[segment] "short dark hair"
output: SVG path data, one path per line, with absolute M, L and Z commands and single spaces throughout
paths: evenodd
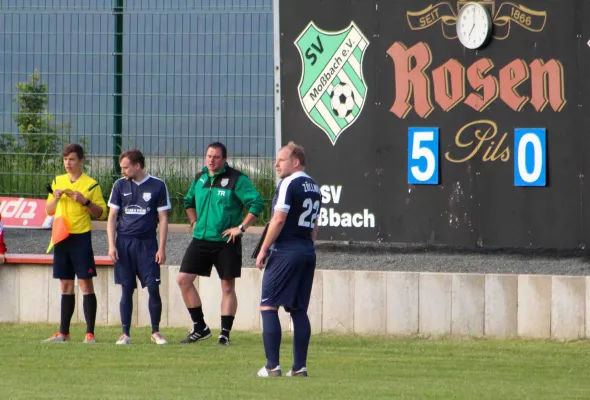
M 222 154 L 222 158 L 227 158 L 227 151 L 226 147 L 223 143 L 219 142 L 213 142 L 207 147 L 207 151 L 209 148 L 213 148 L 221 150 Z
M 65 145 L 62 153 L 63 157 L 67 157 L 68 155 L 72 153 L 76 153 L 77 157 L 80 159 L 84 159 L 84 151 L 81 145 L 77 144 L 69 144 Z
M 145 167 L 145 158 L 141 151 L 137 149 L 132 149 L 126 151 L 119 156 L 119 162 L 121 162 L 123 158 L 128 158 L 131 163 L 134 164 L 139 164 L 142 169 Z
M 291 150 L 291 157 L 298 159 L 302 167 L 305 167 L 306 160 L 305 151 L 303 147 L 304 146 L 299 145 L 292 141 L 291 140 L 288 144 L 282 147 Z

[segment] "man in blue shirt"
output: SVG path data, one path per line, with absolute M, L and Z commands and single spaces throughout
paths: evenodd
M 268 262 L 264 271 L 260 306 L 263 329 L 263 340 L 267 362 L 256 374 L 260 377 L 268 377 L 281 376 L 279 356 L 282 331 L 277 309 L 281 306 L 291 314 L 294 331 L 294 363 L 287 376 L 307 377 L 306 363 L 311 331 L 307 310 L 309 304 L 316 265 L 316 256 L 314 244 L 318 229 L 317 220 L 321 205 L 320 189 L 316 182 L 305 173 L 305 155 L 303 147 L 291 142 L 278 151 L 275 167 L 278 175 L 281 179 L 277 187 L 272 207 L 273 214 L 267 232 L 256 261 L 257 267 L 262 270 L 268 256 Z
M 132 296 L 136 287 L 136 277 L 138 277 L 143 287 L 147 287 L 149 295 L 149 302 L 148 306 L 152 325 L 152 333 L 151 340 L 157 344 L 167 344 L 166 340 L 158 330 L 161 317 L 162 305 L 159 289 L 160 279 L 160 264 L 164 264 L 166 257 L 165 249 L 168 229 L 168 211 L 171 207 L 168 191 L 163 181 L 144 172 L 145 158 L 139 150 L 129 150 L 119 156 L 119 161 L 123 177 L 115 182 L 108 203 L 110 210 L 107 228 L 109 247 L 108 253 L 114 264 L 115 283 L 122 285 L 122 294 L 120 302 L 120 310 L 123 334 L 115 344 L 122 345 L 131 344 L 130 329 L 133 306 Z M 155 235 L 159 224 L 159 245 Z

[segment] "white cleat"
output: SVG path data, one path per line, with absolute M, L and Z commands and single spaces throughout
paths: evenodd
M 131 338 L 128 336 L 124 334 L 123 334 L 116 343 L 116 345 L 127 345 L 131 344 Z
M 151 341 L 157 344 L 158 345 L 164 345 L 169 343 L 167 341 L 161 333 L 157 332 L 156 332 L 151 335 Z
M 302 367 L 300 370 L 296 371 L 291 370 L 287 372 L 286 376 L 289 377 L 306 377 L 308 376 L 308 372 L 306 368 L 307 367 Z

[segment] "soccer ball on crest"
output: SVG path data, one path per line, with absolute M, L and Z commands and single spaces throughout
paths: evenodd
M 354 94 L 350 86 L 346 83 L 340 82 L 333 87 L 330 93 L 331 103 L 332 110 L 335 115 L 340 118 L 345 118 L 349 116 L 352 112 L 355 104 L 354 99 Z

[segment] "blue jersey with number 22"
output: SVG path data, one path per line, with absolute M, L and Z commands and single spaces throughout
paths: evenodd
M 284 179 L 278 184 L 272 206 L 273 213 L 278 212 L 282 212 L 287 214 L 287 218 L 281 232 L 275 242 L 274 249 L 297 250 L 313 250 L 312 233 L 318 218 L 321 205 L 321 196 L 320 189 L 316 182 L 309 176 L 303 172 L 297 172 Z

